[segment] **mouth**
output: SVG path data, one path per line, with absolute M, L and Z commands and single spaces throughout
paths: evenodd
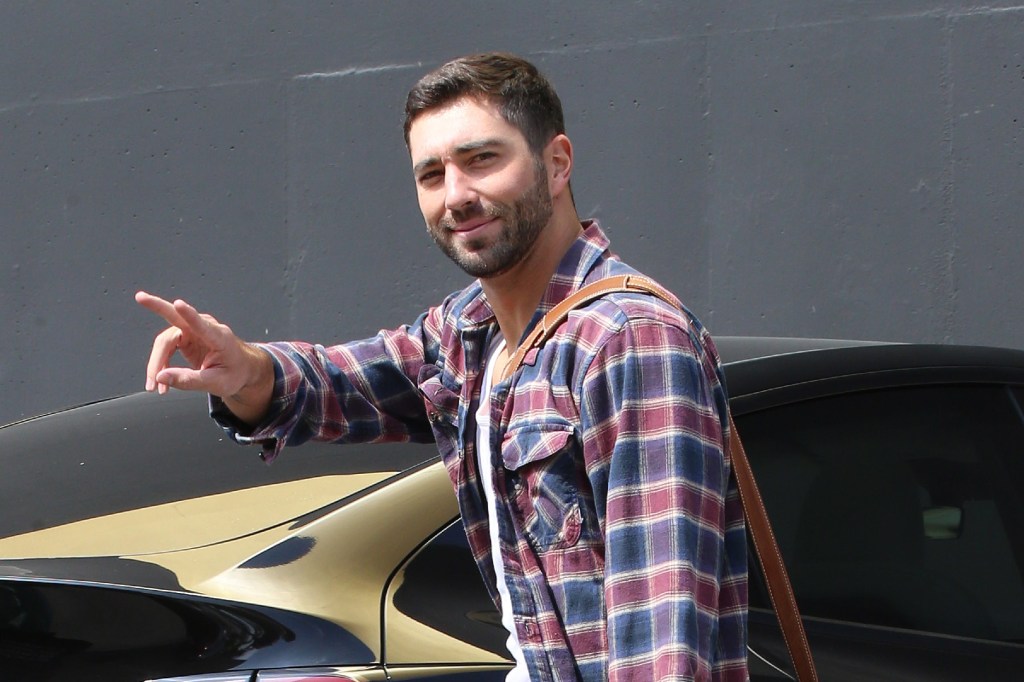
M 491 217 L 474 220 L 452 225 L 448 228 L 451 232 L 468 236 L 479 233 L 483 231 L 493 224 L 497 222 L 497 218 Z

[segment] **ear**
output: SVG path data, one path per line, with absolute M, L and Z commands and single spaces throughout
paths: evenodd
M 556 197 L 564 191 L 569 185 L 573 162 L 573 151 L 571 142 L 565 134 L 557 134 L 549 143 L 545 151 L 545 158 L 548 175 L 548 182 L 552 198 Z

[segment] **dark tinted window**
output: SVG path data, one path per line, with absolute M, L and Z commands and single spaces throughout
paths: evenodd
M 461 521 L 456 521 L 427 543 L 409 562 L 404 569 L 393 602 L 394 607 L 407 616 L 469 644 L 502 656 L 507 656 L 508 652 L 504 642 L 508 636 L 500 622 L 500 617 L 487 591 L 473 557 Z
M 1012 394 L 1004 388 L 933 386 L 859 393 L 804 402 L 743 416 L 738 424 L 787 563 L 802 612 L 810 616 L 1008 641 L 1024 641 L 1024 586 L 1021 573 L 1024 551 L 1021 497 L 1022 430 L 1020 412 Z M 752 605 L 766 606 L 763 597 L 752 590 Z

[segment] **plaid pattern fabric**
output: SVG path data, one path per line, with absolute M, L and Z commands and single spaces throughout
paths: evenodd
M 644 294 L 616 292 L 579 309 L 513 377 L 495 387 L 490 408 L 501 547 L 519 640 L 535 680 L 746 680 L 747 559 L 744 521 L 727 448 L 726 391 L 717 353 L 707 332 L 691 314 Z M 487 346 L 498 326 L 477 282 L 406 326 L 363 341 L 328 347 L 293 342 L 262 345 L 275 359 L 277 378 L 272 409 L 265 424 L 238 441 L 263 443 L 265 458 L 272 459 L 281 449 L 313 438 L 337 442 L 436 441 L 455 488 L 470 545 L 492 596 L 496 596 L 485 505 L 475 463 L 475 409 Z M 550 283 L 533 321 L 588 281 L 633 271 L 609 252 L 607 239 L 596 222 L 588 222 Z

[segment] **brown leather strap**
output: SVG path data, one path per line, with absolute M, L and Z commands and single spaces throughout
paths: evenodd
M 651 294 L 659 297 L 677 307 L 682 305 L 675 296 L 654 281 L 639 275 L 622 275 L 604 278 L 582 288 L 552 308 L 524 339 L 506 364 L 501 376 L 501 380 L 507 379 L 521 365 L 530 351 L 541 347 L 555 330 L 565 321 L 571 311 L 607 294 L 613 292 L 628 291 Z
M 729 451 L 745 516 L 759 562 L 766 579 L 770 599 L 777 616 L 799 682 L 817 682 L 818 677 L 790 581 L 750 465 L 733 419 L 730 412 L 728 416 L 730 426 Z M 652 280 L 636 275 L 626 275 L 605 278 L 584 287 L 551 309 L 523 341 L 505 367 L 502 379 L 506 379 L 520 367 L 530 351 L 541 347 L 544 343 L 565 320 L 572 310 L 609 293 L 622 291 L 648 293 L 656 296 L 676 307 L 682 307 L 677 298 Z
M 769 596 L 779 622 L 798 680 L 802 682 L 816 682 L 818 678 L 812 656 L 787 571 L 750 465 L 730 411 L 729 420 L 731 434 L 729 446 L 730 455 L 744 512 L 757 556 L 766 580 Z

